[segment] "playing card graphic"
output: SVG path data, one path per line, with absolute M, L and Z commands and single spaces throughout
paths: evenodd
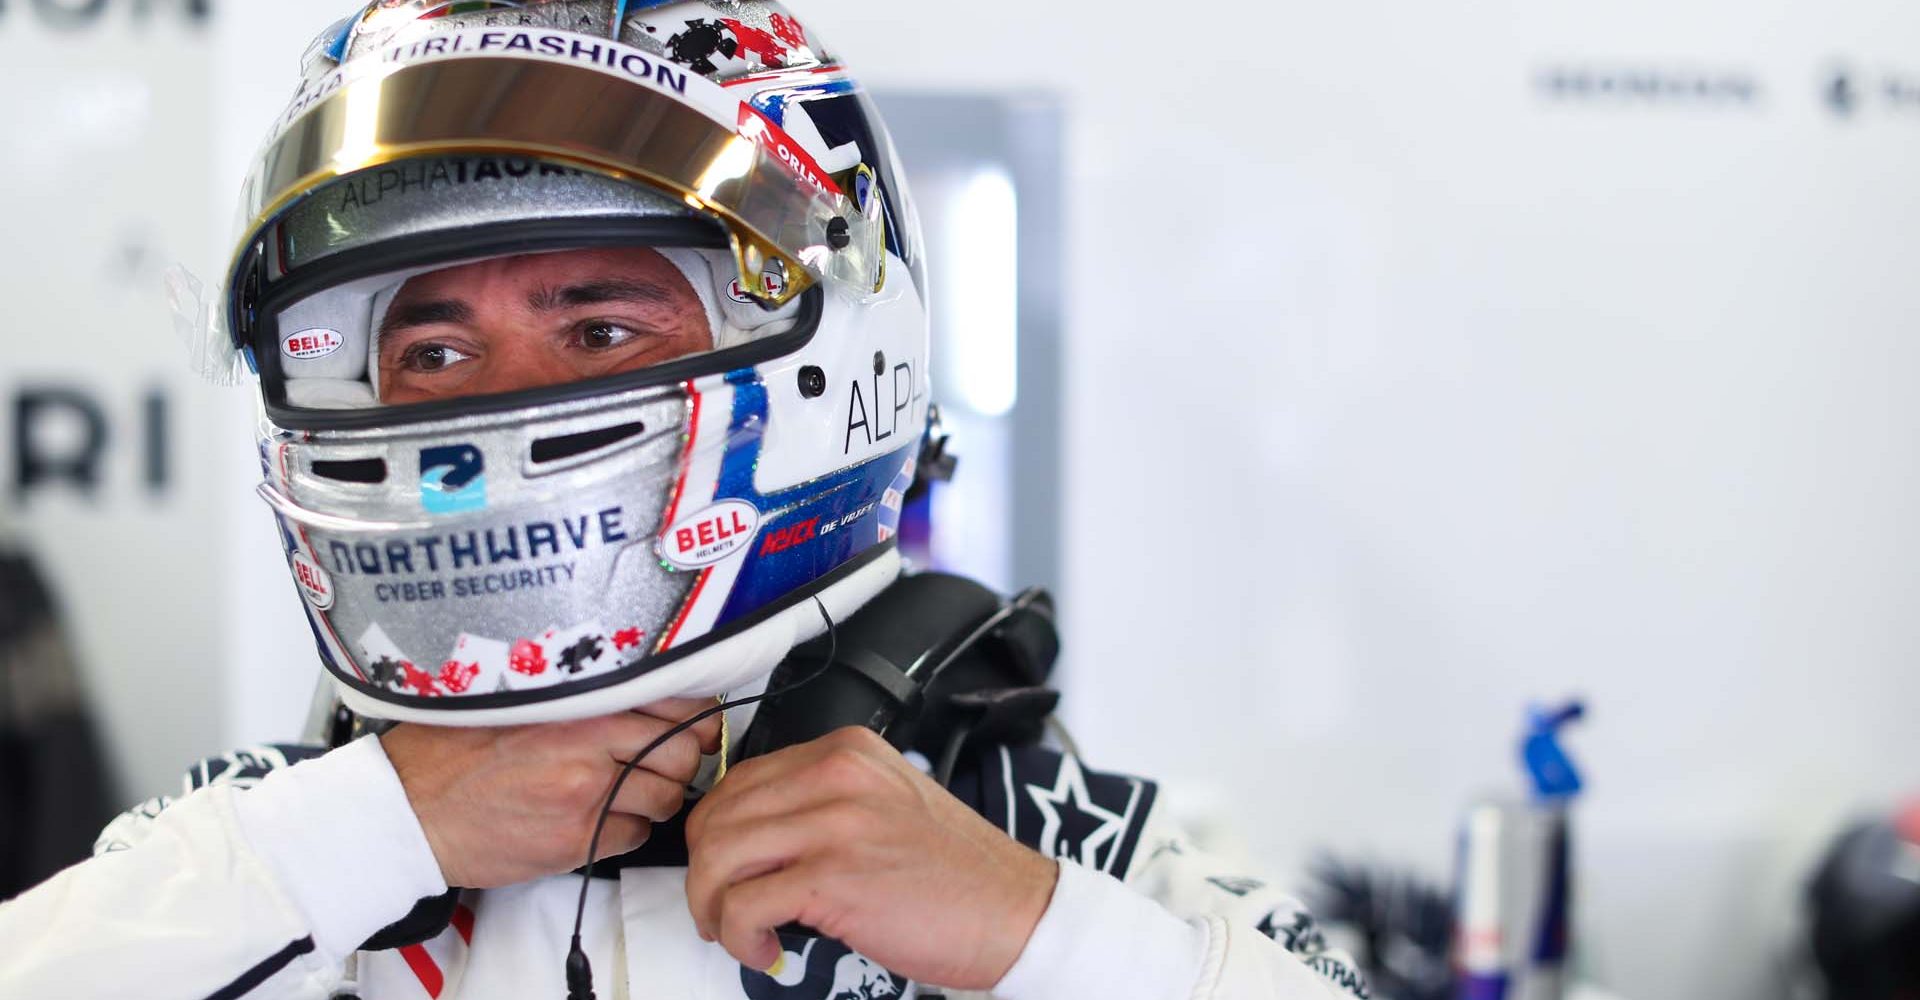
M 377 622 L 367 628 L 360 638 L 359 642 L 364 659 L 370 661 L 382 659 L 403 660 L 407 657 L 387 635 Z
M 550 630 L 541 636 L 540 642 L 562 680 L 597 673 L 614 668 L 624 659 L 609 637 L 609 632 L 595 623 L 567 629 Z
M 391 640 L 376 622 L 364 632 L 359 640 L 363 662 L 369 663 L 366 680 L 372 685 L 391 691 L 427 695 L 436 695 L 441 693 L 431 674 L 418 668 Z
M 510 643 L 495 643 L 504 653 L 504 669 L 496 680 L 488 677 L 487 683 L 492 690 L 527 690 L 613 669 L 633 656 L 624 653 L 605 629 L 591 624 L 569 628 L 550 628 L 534 636 L 519 638 Z M 490 641 L 463 637 L 473 647 Z M 637 646 L 638 637 L 621 635 L 633 639 Z
M 539 677 L 547 672 L 551 663 L 544 646 L 537 641 L 526 639 L 518 639 L 510 647 L 508 662 L 509 668 L 513 673 L 528 677 Z
M 615 649 L 627 660 L 637 659 L 645 642 L 646 632 L 638 627 L 630 627 L 613 632 L 611 639 Z
M 595 624 L 545 630 L 537 635 L 504 641 L 463 632 L 445 657 L 426 666 L 412 661 L 376 623 L 363 632 L 359 643 L 365 662 L 373 664 L 366 679 L 373 685 L 390 691 L 428 697 L 456 696 L 536 689 L 579 676 L 589 676 L 633 663 L 645 655 L 647 632 L 635 626 L 611 631 Z
M 443 664 L 437 678 L 442 687 L 450 694 L 464 694 L 470 689 L 474 680 L 478 677 L 481 668 L 477 662 L 463 663 L 457 660 L 449 660 Z
M 491 693 L 501 689 L 503 675 L 508 674 L 509 645 L 501 641 L 463 633 L 456 641 L 442 665 L 439 680 L 449 695 Z
M 360 641 L 364 660 L 372 665 L 367 669 L 366 679 L 370 684 L 391 691 L 426 697 L 438 697 L 446 693 L 434 673 L 415 664 L 391 641 L 378 624 L 373 624 L 362 636 Z
M 741 12 L 742 16 L 712 18 L 686 15 L 713 12 L 703 4 L 677 4 L 662 7 L 626 21 L 630 32 L 638 34 L 628 39 L 701 74 L 725 80 L 749 74 L 817 65 L 821 59 L 800 21 L 780 11 Z

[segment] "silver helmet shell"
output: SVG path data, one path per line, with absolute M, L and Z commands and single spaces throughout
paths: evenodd
M 926 425 L 928 332 L 917 224 L 887 132 L 859 87 L 789 12 L 775 3 L 675 2 L 629 14 L 622 3 L 441 3 L 383 0 L 342 23 L 309 52 L 308 80 L 269 140 L 246 194 L 245 227 L 225 297 L 234 346 L 260 374 L 263 485 L 325 665 L 350 708 L 377 717 L 455 725 L 513 724 L 591 716 L 667 697 L 715 696 L 761 679 L 793 645 L 823 628 L 815 597 L 835 619 L 850 613 L 898 575 L 895 533 Z M 381 313 L 407 277 L 490 257 L 608 246 L 654 247 L 685 275 L 709 314 L 714 349 L 641 370 L 569 384 L 405 406 L 382 404 L 376 352 Z

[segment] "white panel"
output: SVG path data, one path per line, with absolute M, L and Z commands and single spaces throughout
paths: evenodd
M 1162 4 L 969 3 L 963 12 L 821 0 L 814 24 L 879 86 L 1058 90 L 1070 109 L 1066 582 L 1069 713 L 1096 760 L 1165 777 L 1179 798 L 1231 820 L 1256 856 L 1291 874 L 1314 847 L 1417 862 L 1444 878 L 1459 810 L 1471 794 L 1512 781 L 1513 735 L 1526 699 L 1585 692 L 1593 719 L 1573 740 L 1594 781 L 1578 820 L 1582 938 L 1591 974 L 1626 996 L 1745 997 L 1771 984 L 1771 959 L 1810 853 L 1844 816 L 1920 782 L 1917 586 L 1920 404 L 1909 390 L 1920 285 L 1903 276 L 1919 227 L 1920 111 L 1888 105 L 1884 75 L 1920 76 L 1909 45 L 1920 15 L 1903 5 L 1739 4 L 1238 6 L 1192 13 Z M 1617 77 L 1646 72 L 1707 80 L 1708 100 L 1562 100 L 1548 88 L 1559 65 Z M 1843 121 L 1824 102 L 1835 64 L 1854 66 L 1858 111 Z
M 956 403 L 983 417 L 1001 417 L 1011 411 L 1018 399 L 1018 211 L 1013 182 L 1002 169 L 987 167 L 964 179 L 938 219 L 946 228 L 933 234 L 931 241 L 947 294 L 935 301 L 946 313 L 944 328 L 951 333 L 945 346 L 956 370 L 944 379 L 957 390 Z
M 0 347 L 0 523 L 10 522 L 42 566 L 60 602 L 119 782 L 116 798 L 142 797 L 176 786 L 186 764 L 207 752 L 219 729 L 220 624 L 214 612 L 220 539 L 208 510 L 220 490 L 207 452 L 191 444 L 220 439 L 216 398 L 187 377 L 160 297 L 161 276 L 169 260 L 196 249 L 209 225 L 203 178 L 209 86 L 206 33 L 168 4 L 144 17 L 124 4 L 71 5 L 7 4 L 0 18 L 0 239 Z M 24 452 L 70 453 L 90 435 L 66 403 L 27 430 L 31 443 L 16 448 L 17 400 L 53 389 L 98 412 L 104 436 L 92 487 L 15 489 Z M 161 399 L 165 424 L 154 425 L 148 398 Z M 167 467 L 159 486 L 148 471 L 156 457 Z M 165 443 L 156 455 L 151 441 L 157 430 Z

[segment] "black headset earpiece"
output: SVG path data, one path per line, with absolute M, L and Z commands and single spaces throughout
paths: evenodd
M 821 672 L 817 679 L 763 703 L 740 746 L 741 760 L 810 741 L 850 725 L 873 729 L 902 751 L 917 750 L 933 761 L 941 758 L 957 731 L 964 729 L 1008 744 L 1036 743 L 1058 696 L 1042 692 L 1059 649 L 1050 596 L 1036 587 L 1007 600 L 975 581 L 949 574 L 923 573 L 902 578 L 841 624 L 831 642 L 826 636 L 796 647 L 775 673 L 770 686 L 779 687 L 792 678 Z

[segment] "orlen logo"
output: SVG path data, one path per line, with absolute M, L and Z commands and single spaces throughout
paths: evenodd
M 660 553 L 670 564 L 683 569 L 697 569 L 717 563 L 747 546 L 759 524 L 760 513 L 752 504 L 741 500 L 725 500 L 681 520 L 660 537 Z
M 743 103 L 740 108 L 738 131 L 775 155 L 798 178 L 820 190 L 832 194 L 841 194 L 840 189 L 820 168 L 816 161 L 778 126 L 756 109 Z
M 303 552 L 295 552 L 292 557 L 292 570 L 298 586 L 309 602 L 317 611 L 328 611 L 335 603 L 335 594 L 331 578 L 322 567 Z
M 828 186 L 810 158 L 787 143 L 777 141 L 774 145 L 776 154 L 796 176 L 817 188 L 827 190 Z
M 311 360 L 329 356 L 345 345 L 344 337 L 336 330 L 318 328 L 293 333 L 283 339 L 282 351 L 287 357 L 300 360 Z

